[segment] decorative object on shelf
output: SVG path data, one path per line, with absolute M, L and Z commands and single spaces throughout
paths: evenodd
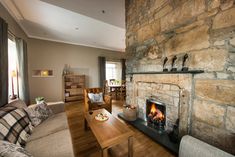
M 15 70 L 13 70 L 11 71 L 11 75 L 12 89 L 12 95 L 10 97 L 11 100 L 13 100 L 17 98 L 17 97 L 14 93 L 14 78 L 17 77 L 17 74 Z
M 44 103 L 42 102 L 46 101 L 44 99 L 44 97 L 37 97 L 35 98 L 36 104 Z
M 183 58 L 182 67 L 182 71 L 188 71 L 188 66 L 187 68 L 186 63 L 188 59 L 188 54 L 185 54 Z
M 167 71 L 169 70 L 165 67 L 168 60 L 168 58 L 166 56 L 163 63 L 163 71 Z
M 65 97 L 69 97 L 69 93 L 66 93 L 65 91 Z
M 177 71 L 177 68 L 175 67 L 175 63 L 177 59 L 177 57 L 175 55 L 172 60 L 171 69 L 171 71 Z
M 63 71 L 63 75 L 68 75 L 73 73 L 69 64 L 65 64 Z

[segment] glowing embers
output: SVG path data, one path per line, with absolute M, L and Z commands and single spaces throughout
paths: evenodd
M 161 104 L 163 103 L 159 103 L 155 101 L 153 101 L 148 99 L 147 101 L 146 108 L 147 106 L 146 113 L 147 111 L 146 115 L 147 121 L 148 126 L 152 127 L 156 129 L 160 132 L 164 131 L 165 125 L 165 105 Z
M 148 116 L 148 117 L 152 119 L 151 120 L 159 122 L 163 121 L 165 117 L 163 113 L 158 109 L 157 109 L 155 104 L 153 104 L 152 103 L 150 112 Z

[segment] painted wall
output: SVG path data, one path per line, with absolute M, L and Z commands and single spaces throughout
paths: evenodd
M 30 94 L 31 103 L 35 103 L 34 102 L 35 97 L 40 96 L 44 96 L 47 101 L 58 101 L 62 100 L 62 72 L 65 64 L 69 64 L 73 68 L 77 69 L 87 74 L 87 87 L 96 87 L 99 85 L 98 60 L 98 56 L 104 56 L 111 60 L 120 59 L 124 57 L 125 53 L 93 48 L 60 43 L 53 42 L 28 38 L 24 32 L 14 19 L 0 3 L 0 17 L 4 19 L 8 23 L 8 27 L 11 32 L 17 37 L 22 38 L 27 41 L 28 49 L 29 80 Z M 52 69 L 54 73 L 54 77 L 48 78 L 40 78 L 32 77 L 32 70 L 36 70 L 39 69 Z
M 62 100 L 63 89 L 62 86 L 62 75 L 63 69 L 65 64 L 70 64 L 71 68 L 82 69 L 81 72 L 88 74 L 86 79 L 88 87 L 98 87 L 99 83 L 98 62 L 98 56 L 104 56 L 110 59 L 120 59 L 124 57 L 125 53 L 93 48 L 81 46 L 67 44 L 48 41 L 33 39 L 29 39 L 28 46 L 29 70 L 29 78 L 30 94 L 31 102 L 34 102 L 35 97 L 40 96 L 44 96 L 47 101 L 58 101 Z M 32 77 L 32 71 L 39 69 L 51 69 L 54 73 L 54 77 L 46 78 Z

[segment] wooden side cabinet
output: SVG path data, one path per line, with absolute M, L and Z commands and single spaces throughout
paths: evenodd
M 85 87 L 85 75 L 65 75 L 63 76 L 64 90 L 64 101 L 67 102 L 82 101 L 84 100 L 84 96 L 83 91 Z

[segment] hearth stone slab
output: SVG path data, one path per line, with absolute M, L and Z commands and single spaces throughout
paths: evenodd
M 147 122 L 139 118 L 138 118 L 134 121 L 127 121 L 124 116 L 123 113 L 119 113 L 118 116 L 120 118 L 124 120 L 128 123 L 130 124 L 145 134 L 158 143 L 162 145 L 168 149 L 172 152 L 176 154 L 178 154 L 179 148 L 179 143 L 175 143 L 171 142 L 167 133 L 165 132 L 160 134 L 157 130 L 147 126 Z

